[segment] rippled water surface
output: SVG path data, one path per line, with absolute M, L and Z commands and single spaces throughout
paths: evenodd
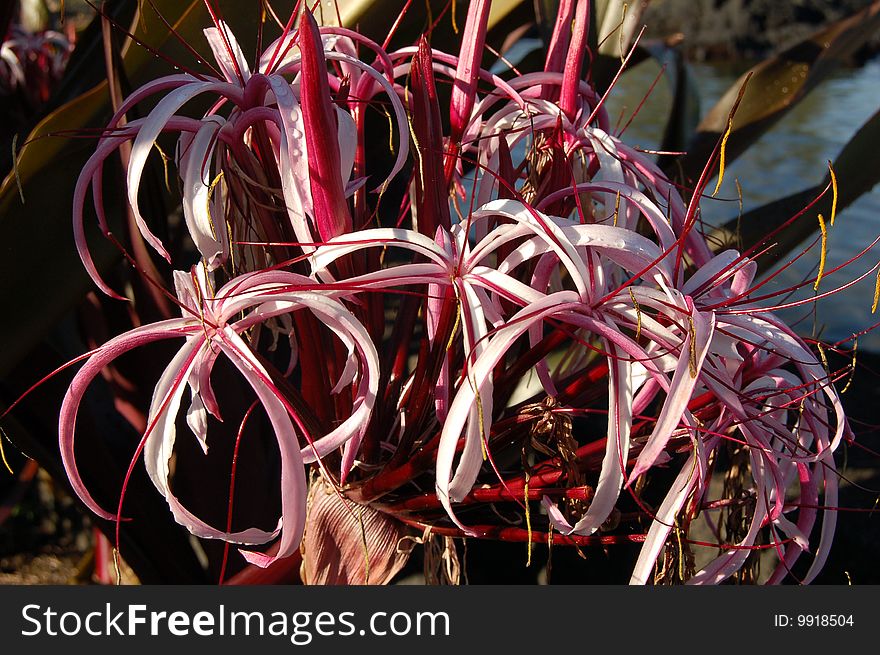
M 875 59 L 862 68 L 842 70 L 826 80 L 727 169 L 719 197 L 735 199 L 737 195 L 735 179 L 739 180 L 743 193 L 744 210 L 750 209 L 819 183 L 827 171 L 826 162 L 833 159 L 855 132 L 880 106 L 880 59 Z M 798 332 L 809 335 L 815 329 L 826 342 L 844 339 L 880 320 L 880 312 L 871 314 L 875 279 L 874 275 L 837 295 L 819 302 L 815 318 L 810 307 L 782 310 L 782 316 L 791 323 L 798 322 Z M 827 270 L 851 258 L 880 234 L 880 189 L 879 185 L 840 214 L 829 232 Z M 659 144 L 671 95 L 662 81 L 623 136 L 628 143 L 655 149 Z M 623 77 L 610 102 L 612 122 L 622 113 L 625 123 L 660 69 L 655 64 L 646 62 Z M 692 67 L 705 113 L 743 71 L 703 64 Z M 771 283 L 777 289 L 786 288 L 814 274 L 819 260 L 819 248 L 814 248 Z M 837 274 L 822 279 L 821 291 L 841 285 L 868 269 L 880 259 L 879 245 L 857 262 Z M 704 205 L 704 218 L 711 223 L 720 223 L 737 215 L 737 202 L 717 202 Z M 859 346 L 880 353 L 880 334 L 880 330 L 859 338 Z M 880 166 L 879 158 L 864 162 L 864 166 Z M 813 292 L 810 284 L 800 298 Z

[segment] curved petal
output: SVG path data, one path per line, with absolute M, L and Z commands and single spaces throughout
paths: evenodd
M 578 295 L 571 291 L 562 291 L 551 295 L 527 306 L 511 318 L 506 325 L 497 330 L 478 359 L 469 368 L 466 378 L 455 395 L 442 430 L 437 452 L 435 485 L 438 498 L 452 520 L 467 533 L 468 528 L 461 524 L 452 509 L 452 502 L 460 501 L 473 485 L 480 468 L 473 460 L 479 461 L 481 450 L 479 446 L 468 449 L 470 460 L 459 463 L 458 469 L 468 471 L 467 478 L 456 473 L 456 493 L 452 494 L 453 464 L 459 439 L 466 423 L 470 420 L 479 395 L 493 369 L 517 339 L 525 333 L 533 324 L 562 311 L 580 306 Z M 488 435 L 492 418 L 481 415 L 479 429 L 468 433 L 468 438 L 473 439 L 484 434 Z
M 281 461 L 281 474 L 280 478 L 282 511 L 281 522 L 281 539 L 277 550 L 274 555 L 245 550 L 240 551 L 247 561 L 257 566 L 265 568 L 277 560 L 294 554 L 299 546 L 305 528 L 307 488 L 304 466 L 297 437 L 285 407 L 266 382 L 270 377 L 241 338 L 231 328 L 226 327 L 218 335 L 217 343 L 252 387 L 268 416 L 278 443 Z
M 197 248 L 207 263 L 209 270 L 213 270 L 222 265 L 228 256 L 229 248 L 226 225 L 217 222 L 212 215 L 211 208 L 210 188 L 212 182 L 210 178 L 211 160 L 218 130 L 226 123 L 221 117 L 211 116 L 206 118 L 202 127 L 196 134 L 181 158 L 183 189 L 183 208 L 185 220 L 188 230 Z
M 63 400 L 59 416 L 59 445 L 63 465 L 73 489 L 86 506 L 99 516 L 108 520 L 116 520 L 116 514 L 105 510 L 95 501 L 85 486 L 77 470 L 74 445 L 75 427 L 78 410 L 87 389 L 96 376 L 115 359 L 130 350 L 160 340 L 184 337 L 199 327 L 192 322 L 184 319 L 172 319 L 134 329 L 107 342 L 95 352 L 73 378 Z
M 397 228 L 374 228 L 342 235 L 332 238 L 318 248 L 310 258 L 313 275 L 323 271 L 334 261 L 348 254 L 370 247 L 398 247 L 415 252 L 426 257 L 445 269 L 451 269 L 451 264 L 448 253 L 430 238 L 416 231 Z
M 699 480 L 697 470 L 698 456 L 693 452 L 684 464 L 657 512 L 641 549 L 630 580 L 630 585 L 643 585 L 647 583 L 651 572 L 671 530 L 675 524 L 676 517 Z M 712 448 L 708 443 L 706 449 Z
M 633 365 L 621 355 L 611 342 L 605 341 L 605 347 L 608 352 L 609 376 L 609 405 L 606 450 L 594 496 L 586 513 L 574 526 L 569 525 L 555 505 L 549 505 L 545 502 L 551 521 L 565 534 L 577 534 L 588 535 L 594 533 L 608 519 L 617 501 L 625 479 L 625 468 L 629 453 L 632 418 L 633 387 L 631 371 Z
M 229 83 L 245 84 L 250 78 L 250 69 L 241 47 L 232 32 L 224 21 L 220 20 L 217 27 L 206 28 L 203 32 L 213 53 L 214 57 L 226 79 Z
M 149 228 L 139 210 L 138 195 L 140 180 L 148 157 L 158 137 L 165 125 L 184 104 L 203 93 L 225 87 L 226 85 L 209 82 L 194 82 L 172 91 L 162 99 L 144 120 L 132 145 L 130 158 L 127 170 L 128 201 L 139 229 L 145 240 L 162 256 L 170 262 L 170 256 L 160 241 Z
M 305 129 L 301 108 L 288 82 L 279 75 L 270 75 L 268 79 L 277 104 L 281 126 L 283 130 L 279 145 L 279 171 L 281 178 L 282 190 L 289 219 L 297 239 L 306 244 L 312 243 L 314 239 L 306 216 L 311 210 L 311 196 L 308 186 L 308 176 L 306 142 L 304 137 Z M 314 246 L 302 246 L 305 253 L 313 250 Z
M 199 349 L 205 345 L 204 338 L 197 334 L 180 349 L 163 373 L 154 391 L 147 423 L 154 429 L 147 436 L 144 451 L 144 459 L 147 472 L 154 485 L 167 502 L 176 521 L 198 537 L 248 544 L 259 544 L 267 542 L 276 536 L 278 531 L 270 532 L 252 528 L 239 532 L 230 533 L 213 528 L 186 509 L 173 494 L 169 483 L 170 465 L 176 437 L 176 420 L 187 379 L 193 370 Z
M 356 390 L 352 414 L 332 431 L 302 449 L 301 457 L 305 463 L 313 462 L 343 445 L 347 448 L 343 458 L 343 476 L 351 468 L 356 452 L 368 423 L 378 393 L 379 377 L 379 356 L 365 327 L 338 301 L 313 293 L 299 293 L 295 294 L 275 293 L 252 299 L 253 304 L 261 303 L 251 312 L 263 320 L 306 307 L 326 324 L 344 343 L 356 345 L 364 369 Z
M 472 216 L 474 220 L 493 215 L 500 215 L 530 227 L 549 249 L 555 252 L 568 270 L 577 289 L 582 298 L 588 297 L 589 275 L 586 266 L 566 234 L 551 218 L 520 202 L 511 200 L 495 200 L 479 208 Z
M 694 309 L 692 302 L 687 298 L 694 330 L 688 332 L 680 351 L 679 359 L 667 397 L 652 433 L 637 460 L 627 484 L 631 483 L 652 466 L 680 421 L 686 409 L 699 378 L 699 374 L 711 342 L 715 322 L 714 315 L 702 313 Z

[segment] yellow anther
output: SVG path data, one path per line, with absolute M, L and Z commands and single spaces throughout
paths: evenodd
M 119 553 L 118 549 L 114 547 L 112 552 L 115 575 L 115 584 L 120 587 L 122 583 L 122 575 L 120 565 Z
M 532 531 L 530 515 L 529 498 L 529 481 L 530 477 L 527 471 L 525 475 L 524 494 L 525 516 L 527 531 L 527 560 L 526 567 L 530 566 L 532 553 Z
M 840 393 L 842 394 L 846 392 L 850 387 L 854 378 L 857 360 L 858 338 L 855 338 L 853 343 L 852 358 L 848 379 L 845 385 L 842 389 Z
M 213 238 L 216 239 L 217 237 L 214 225 L 214 221 L 211 212 L 211 202 L 215 188 L 223 178 L 223 170 L 213 180 L 208 188 L 208 192 L 206 198 L 206 210 L 209 220 L 209 225 L 211 229 Z
M 818 216 L 818 220 L 821 232 L 821 249 L 819 269 L 814 285 L 814 290 L 818 290 L 821 279 L 824 273 L 827 250 L 827 229 L 823 215 L 820 213 Z
M 830 223 L 833 227 L 835 221 L 838 199 L 838 185 L 836 176 L 830 161 L 829 160 L 828 165 L 831 180 L 832 190 L 832 206 L 830 219 Z
M 481 452 L 483 461 L 488 461 L 488 455 L 485 435 L 484 426 L 484 415 L 483 408 L 479 391 L 475 389 L 475 397 L 478 413 L 478 418 L 480 426 L 480 436 Z
M 872 314 L 875 313 L 878 305 L 878 300 L 880 300 L 880 270 L 878 270 L 877 278 L 875 283 L 875 287 L 872 308 L 871 310 Z
M 15 474 L 8 461 L 6 457 L 5 450 L 3 444 L 4 439 L 6 439 L 5 433 L 0 428 L 0 457 L 4 466 L 8 471 L 12 475 L 16 475 Z
M 684 581 L 686 577 L 684 566 L 684 561 L 685 557 L 682 536 L 683 530 L 676 524 L 674 531 L 678 548 L 678 570 L 679 580 Z
M 695 325 L 692 316 L 689 316 L 689 364 L 689 370 L 691 378 L 696 378 L 698 373 L 696 359 L 697 361 Z
M 159 153 L 163 163 L 164 181 L 166 189 L 169 193 L 172 193 L 170 181 L 170 177 L 169 168 L 170 159 L 159 145 L 158 143 L 153 143 L 154 146 Z
M 460 309 L 456 312 L 456 319 L 451 333 L 446 346 L 446 351 L 451 350 L 456 336 L 461 323 L 460 304 L 460 300 L 456 299 Z
M 829 366 L 824 346 L 821 342 L 817 342 L 817 348 L 824 368 L 825 368 L 826 372 L 829 371 Z
M 629 287 L 628 290 L 636 312 L 637 321 L 635 338 L 637 342 L 640 337 L 642 320 L 640 306 L 637 300 L 633 291 L 632 287 Z
M 716 196 L 722 184 L 725 170 L 726 145 L 732 129 L 732 116 L 728 120 L 727 128 L 723 136 L 720 148 L 719 161 L 719 174 L 715 189 L 712 194 L 712 198 Z

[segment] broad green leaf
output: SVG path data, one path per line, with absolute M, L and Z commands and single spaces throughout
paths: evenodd
M 880 167 L 868 164 L 873 161 L 880 146 L 880 111 L 877 111 L 855 134 L 842 150 L 832 165 L 838 185 L 837 212 L 839 213 L 880 182 Z M 828 187 L 830 180 L 830 173 L 820 184 L 751 210 L 740 218 L 731 220 L 715 232 L 713 239 L 727 245 L 736 245 L 739 240 L 745 249 L 756 244 L 799 212 Z M 772 237 L 773 249 L 759 258 L 759 266 L 764 270 L 778 262 L 819 229 L 816 214 L 821 213 L 826 217 L 831 216 L 833 194 L 829 191 L 803 216 Z
M 741 103 L 732 122 L 731 132 L 726 147 L 726 161 L 730 163 L 779 120 L 880 28 L 880 0 L 876 0 L 867 8 L 822 30 L 797 44 L 755 66 L 734 83 L 703 119 L 686 155 L 676 159 L 666 169 L 679 171 L 685 181 L 692 181 L 698 177 L 720 138 L 727 130 L 730 111 L 747 77 L 751 75 Z

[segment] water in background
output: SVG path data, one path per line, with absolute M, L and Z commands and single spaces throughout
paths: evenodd
M 827 161 L 832 160 L 861 125 L 880 108 L 880 59 L 874 59 L 862 68 L 842 70 L 826 80 L 728 168 L 718 198 L 737 198 L 735 179 L 741 184 L 745 211 L 819 183 L 827 172 Z M 860 283 L 818 303 L 816 329 L 823 340 L 831 342 L 847 338 L 880 320 L 880 313 L 871 314 L 875 277 L 871 275 Z M 826 271 L 854 256 L 880 234 L 880 190 L 879 186 L 840 213 L 829 232 Z M 627 143 L 651 149 L 659 146 L 672 94 L 662 80 L 624 134 Z M 608 101 L 613 125 L 621 111 L 624 125 L 660 70 L 653 62 L 645 62 L 623 76 Z M 700 93 L 703 115 L 743 71 L 709 64 L 696 64 L 692 69 Z M 817 246 L 771 283 L 777 289 L 786 288 L 816 273 L 820 253 Z M 880 255 L 880 245 L 838 274 L 824 276 L 819 291 L 828 290 L 856 277 L 876 263 Z M 811 304 L 804 307 L 779 311 L 781 316 L 802 334 L 810 335 L 815 327 Z M 708 223 L 719 224 L 737 215 L 737 202 L 706 202 L 703 217 Z M 880 353 L 880 334 L 880 330 L 859 338 L 859 347 Z M 810 284 L 800 297 L 806 297 L 813 292 Z M 866 161 L 865 166 L 879 166 L 879 161 Z

